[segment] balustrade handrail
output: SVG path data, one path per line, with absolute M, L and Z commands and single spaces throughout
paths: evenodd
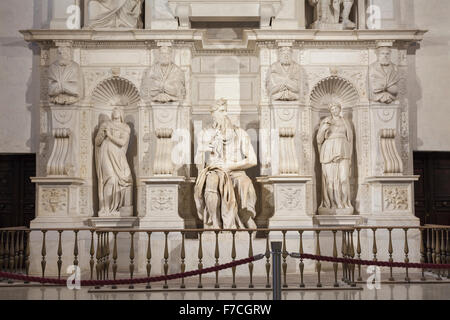
M 108 232 L 150 232 L 161 233 L 168 232 L 172 233 L 181 232 L 191 233 L 206 232 L 280 232 L 317 231 L 342 231 L 384 229 L 416 229 L 420 230 L 435 229 L 450 229 L 450 226 L 444 225 L 427 224 L 422 226 L 398 226 L 394 225 L 360 226 L 346 226 L 324 227 L 309 227 L 287 228 L 267 228 L 245 229 L 224 229 L 202 228 L 180 229 L 168 229 L 136 228 L 127 228 L 119 227 L 115 228 L 97 227 L 80 227 L 72 228 L 68 227 L 60 228 L 30 228 L 22 226 L 23 227 L 10 227 L 0 228 L 0 231 L 85 231 Z

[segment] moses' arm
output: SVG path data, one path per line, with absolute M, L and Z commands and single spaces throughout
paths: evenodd
M 244 170 L 248 169 L 257 165 L 257 157 L 252 145 L 250 139 L 249 135 L 244 131 L 240 128 L 241 147 L 241 151 L 244 157 L 243 160 L 232 163 L 227 163 L 226 166 L 228 170 L 233 171 Z

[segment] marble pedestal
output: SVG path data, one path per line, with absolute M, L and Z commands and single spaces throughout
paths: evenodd
M 267 214 L 270 218 L 269 225 L 272 228 L 284 228 L 307 227 L 312 225 L 312 220 L 307 211 L 307 204 L 308 202 L 306 188 L 307 183 L 311 181 L 311 177 L 293 176 L 273 176 L 269 177 L 261 177 L 256 180 L 261 183 L 263 188 L 269 187 L 273 193 L 273 201 L 272 206 Z
M 167 176 L 157 176 L 153 177 L 140 179 L 143 185 L 142 204 L 141 209 L 145 209 L 145 215 L 140 221 L 141 228 L 166 229 L 181 229 L 185 228 L 184 220 L 179 213 L 179 193 L 180 187 L 185 181 L 185 177 Z
M 79 215 L 78 207 L 80 190 L 81 186 L 85 183 L 83 179 L 71 177 L 61 177 L 35 177 L 31 178 L 32 182 L 36 184 L 37 194 L 36 198 L 37 216 L 31 223 L 31 228 L 74 228 L 84 226 L 84 220 L 88 217 L 83 217 Z

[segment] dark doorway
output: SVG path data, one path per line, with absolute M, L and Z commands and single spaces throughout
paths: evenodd
M 420 218 L 422 224 L 429 224 L 450 225 L 450 152 L 414 152 L 414 174 L 420 175 L 419 181 L 415 183 L 415 208 L 416 216 Z
M 30 221 L 34 219 L 35 215 L 35 187 L 29 178 L 36 175 L 36 156 L 33 154 L 22 154 L 6 155 L 4 154 L 0 156 L 0 227 L 6 227 L 25 226 L 29 227 Z

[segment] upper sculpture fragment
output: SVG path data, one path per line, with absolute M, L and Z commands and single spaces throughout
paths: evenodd
M 314 22 L 311 26 L 312 29 L 330 29 L 335 30 L 350 29 L 354 29 L 356 26 L 356 24 L 350 20 L 350 14 L 355 0 L 308 0 L 310 5 L 315 8 L 314 17 L 315 17 Z
M 143 0 L 92 0 L 89 4 L 89 9 L 90 21 L 89 28 L 93 29 L 104 28 L 126 28 L 141 29 L 143 25 L 141 16 Z

